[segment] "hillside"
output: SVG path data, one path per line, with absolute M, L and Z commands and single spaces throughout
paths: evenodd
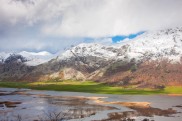
M 182 85 L 182 27 L 178 28 L 147 32 L 131 40 L 124 40 L 119 43 L 108 46 L 95 43 L 83 43 L 71 48 L 58 56 L 58 57 L 50 59 L 52 55 L 46 52 L 38 53 L 39 54 L 32 53 L 22 52 L 18 54 L 20 56 L 10 55 L 9 58 L 7 53 L 1 53 L 1 57 L 0 72 L 1 72 L 0 79 L 5 80 L 17 81 L 24 80 L 31 81 L 50 80 L 54 79 L 59 80 L 67 79 L 82 80 L 93 80 L 110 84 L 111 85 L 133 86 L 136 87 L 148 87 L 155 88 L 161 87 L 165 85 Z

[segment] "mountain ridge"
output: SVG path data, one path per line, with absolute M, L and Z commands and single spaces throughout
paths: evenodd
M 82 43 L 76 46 L 69 49 L 63 53 L 58 56 L 51 59 L 52 55 L 48 53 L 44 52 L 37 55 L 47 55 L 51 57 L 46 61 L 30 68 L 26 61 L 22 63 L 19 63 L 19 66 L 15 66 L 15 70 L 18 70 L 19 72 L 16 76 L 12 76 L 13 71 L 11 66 L 14 67 L 15 63 L 1 64 L 0 68 L 1 70 L 1 80 L 5 80 L 7 76 L 13 77 L 13 79 L 17 81 L 20 80 L 39 81 L 44 80 L 50 80 L 54 79 L 59 80 L 69 79 L 80 80 L 86 80 L 88 79 L 106 83 L 113 85 L 130 85 L 138 87 L 156 87 L 156 85 L 170 85 L 175 84 L 182 85 L 182 80 L 181 82 L 182 74 L 182 30 L 181 26 L 176 28 L 156 31 L 154 32 L 146 32 L 131 40 L 124 40 L 118 44 L 112 45 L 103 45 L 95 43 Z M 21 74 L 21 70 L 20 66 L 24 68 L 23 74 Z M 26 52 L 24 52 L 24 56 L 26 56 Z M 10 67 L 7 70 L 6 67 Z M 17 75 L 20 73 L 20 77 Z M 175 75 L 175 77 L 172 76 Z
M 46 51 L 36 52 L 38 53 L 34 52 L 22 51 L 20 52 L 0 52 L 0 61 L 2 64 L 4 60 L 5 62 L 7 58 L 13 56 L 18 55 L 23 57 L 26 58 L 27 61 L 24 63 L 27 64 L 27 66 L 36 66 L 44 63 L 50 60 L 54 57 L 54 55 Z

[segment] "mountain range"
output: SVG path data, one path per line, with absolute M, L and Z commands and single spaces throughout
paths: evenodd
M 82 43 L 69 49 L 61 54 L 57 56 L 45 51 L 37 53 L 24 51 L 17 53 L 10 53 L 0 52 L 0 81 L 31 81 L 54 80 L 63 80 L 67 79 L 82 80 L 92 80 L 109 84 L 110 85 L 133 86 L 140 88 L 146 87 L 157 88 L 164 86 L 171 85 L 182 85 L 182 27 L 177 27 L 175 28 L 167 29 L 163 30 L 153 31 L 146 32 L 140 35 L 133 39 L 126 39 L 118 43 L 111 45 L 103 45 L 96 43 Z

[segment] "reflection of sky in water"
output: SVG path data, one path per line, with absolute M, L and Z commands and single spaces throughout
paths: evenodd
M 45 117 L 45 113 L 47 113 L 55 111 L 59 112 L 67 109 L 65 108 L 67 107 L 62 107 L 49 104 L 48 105 L 47 99 L 43 98 L 39 98 L 34 96 L 15 95 L 8 95 L 6 96 L 0 96 L 0 100 L 3 101 L 18 101 L 23 102 L 23 103 L 19 105 L 15 108 L 11 108 L 5 109 L 9 111 L 5 114 L 3 114 L 4 116 L 5 117 L 14 118 L 18 115 L 21 115 L 23 119 L 27 119 L 31 120 L 33 118 L 38 116 L 41 117 Z M 2 116 L 0 116 L 0 120 L 1 119 L 4 117 Z M 1 112 L 0 114 L 1 115 Z
M 51 103 L 47 98 L 40 98 L 39 96 L 33 95 L 9 95 L 5 96 L 0 96 L 0 101 L 19 101 L 24 102 L 21 104 L 17 106 L 19 107 L 14 108 L 10 108 L 6 109 L 7 113 L 0 113 L 0 120 L 3 119 L 3 115 L 5 117 L 9 117 L 10 120 L 19 114 L 21 114 L 22 118 L 25 119 L 30 120 L 35 118 L 33 117 L 40 117 L 45 118 L 45 114 L 47 114 L 50 112 L 63 112 L 69 110 L 70 106 L 69 108 L 60 104 L 61 105 L 56 105 Z M 97 94 L 82 93 L 70 92 L 66 92 L 46 91 L 28 91 L 28 93 L 35 94 L 45 94 L 55 96 L 83 96 L 90 97 L 94 96 L 103 97 L 109 97 L 102 100 L 110 101 L 114 101 L 127 102 L 131 101 L 132 102 L 151 102 L 151 106 L 159 108 L 164 109 L 172 108 L 179 111 L 180 112 L 182 112 L 182 108 L 172 107 L 178 105 L 182 105 L 182 95 L 181 97 L 175 96 L 155 95 L 144 95 L 146 96 L 138 95 L 117 95 Z M 97 114 L 84 119 L 83 121 L 89 121 L 95 119 L 101 119 L 106 117 L 107 113 L 111 112 L 128 111 L 128 108 L 127 108 L 120 106 L 121 107 L 117 107 L 121 110 L 102 111 L 98 113 Z M 156 116 L 153 118 L 149 118 L 152 119 L 150 120 L 155 119 L 155 121 L 169 121 L 174 120 L 174 117 L 168 117 Z M 179 116 L 180 117 L 175 117 L 175 121 L 181 121 L 182 115 L 182 113 L 175 114 L 175 116 Z M 8 89 L 0 88 L 0 92 L 1 90 L 10 91 L 15 91 L 15 89 Z M 136 121 L 138 121 L 144 118 L 145 117 L 137 117 Z M 83 111 L 82 111 L 77 111 L 77 113 L 87 113 Z M 0 107 L 0 111 L 4 111 L 5 110 Z M 117 106 L 115 105 L 108 105 L 111 106 Z M 90 104 L 93 101 L 89 101 Z M 93 112 L 91 111 L 93 110 L 89 111 L 88 112 Z M 71 115 L 71 110 L 70 113 Z

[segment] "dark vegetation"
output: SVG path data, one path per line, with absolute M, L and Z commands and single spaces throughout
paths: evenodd
M 130 62 L 121 60 L 116 62 L 112 64 L 110 64 L 112 65 L 108 67 L 106 72 L 105 75 L 111 75 L 115 73 L 128 71 L 135 72 L 137 69 L 137 64 L 135 59 L 131 59 L 131 61 Z

